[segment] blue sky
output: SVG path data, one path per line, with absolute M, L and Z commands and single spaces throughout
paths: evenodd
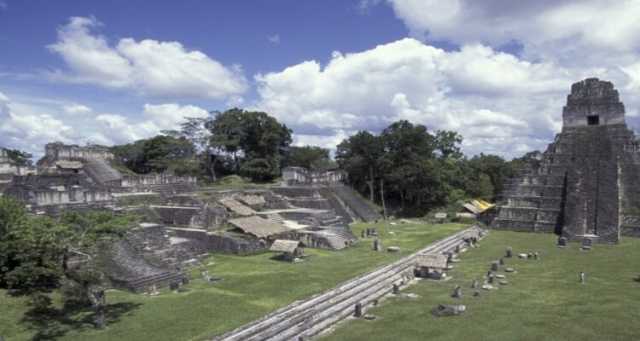
M 223 1 L 0 1 L 0 145 L 40 153 L 44 143 L 54 140 L 70 143 L 122 143 L 155 135 L 159 130 L 176 128 L 183 116 L 204 116 L 208 110 L 223 110 L 231 106 L 265 110 L 294 129 L 295 144 L 314 144 L 332 148 L 345 137 L 361 129 L 376 131 L 397 119 L 408 119 L 434 129 L 453 129 L 465 136 L 464 149 L 468 154 L 495 153 L 508 157 L 544 147 L 560 129 L 562 105 L 572 83 L 590 75 L 614 81 L 628 107 L 628 122 L 636 129 L 640 79 L 640 41 L 640 1 L 543 1 L 530 2 L 453 0 L 445 2 L 423 0 Z

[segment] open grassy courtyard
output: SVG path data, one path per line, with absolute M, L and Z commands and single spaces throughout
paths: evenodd
M 176 293 L 163 290 L 159 296 L 152 297 L 119 291 L 109 291 L 107 296 L 110 307 L 107 312 L 110 323 L 105 330 L 94 330 L 86 317 L 86 311 L 68 312 L 64 315 L 38 316 L 25 315 L 28 309 L 24 299 L 10 297 L 0 290 L 0 336 L 4 336 L 6 340 L 27 340 L 39 337 L 49 337 L 64 340 L 199 340 L 230 330 L 294 301 L 328 289 L 355 276 L 396 260 L 432 242 L 462 229 L 464 225 L 456 224 L 432 225 L 416 222 L 396 225 L 376 224 L 385 246 L 397 245 L 402 249 L 400 253 L 376 252 L 371 250 L 371 240 L 365 240 L 353 247 L 342 251 L 306 250 L 309 257 L 302 263 L 291 264 L 273 260 L 270 253 L 251 256 L 214 255 L 204 262 L 210 274 L 224 279 L 215 283 L 206 283 L 200 277 L 201 268 L 194 269 L 191 283 L 187 286 L 188 292 Z M 359 236 L 362 229 L 374 224 L 355 224 L 352 229 Z
M 590 252 L 579 251 L 579 244 L 571 244 L 565 249 L 559 249 L 554 244 L 556 239 L 554 235 L 491 231 L 480 247 L 464 253 L 455 269 L 449 273 L 454 278 L 446 282 L 420 281 L 402 292 L 420 295 L 415 299 L 396 297 L 390 298 L 367 312 L 378 317 L 375 321 L 351 320 L 340 325 L 334 333 L 326 336 L 323 340 L 552 340 L 640 340 L 640 283 L 633 280 L 640 272 L 640 239 L 624 238 L 619 245 L 596 245 Z M 470 287 L 473 278 L 480 279 L 489 269 L 490 262 L 504 255 L 506 246 L 513 246 L 514 253 L 539 251 L 541 260 L 506 259 L 506 265 L 517 270 L 515 274 L 505 273 L 510 284 L 493 291 L 481 290 L 481 297 L 473 297 Z M 461 316 L 435 318 L 429 311 L 438 304 L 465 304 L 468 310 Z M 463 286 L 463 299 L 450 298 L 456 284 Z M 579 271 L 586 272 L 586 284 L 579 284 Z

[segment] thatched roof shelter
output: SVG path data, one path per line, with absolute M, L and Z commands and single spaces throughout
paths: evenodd
M 270 251 L 276 252 L 293 253 L 295 252 L 298 247 L 299 247 L 300 243 L 299 241 L 289 240 L 279 240 L 281 239 L 274 241 L 270 248 Z
M 256 214 L 256 211 L 249 207 L 232 198 L 226 198 L 219 200 L 220 203 L 233 212 L 241 216 L 251 216 Z
M 227 220 L 230 224 L 246 233 L 251 234 L 259 238 L 264 238 L 273 235 L 289 231 L 289 228 L 280 223 L 267 219 L 262 218 L 257 216 L 252 216 L 248 217 L 245 217 Z
M 265 198 L 261 195 L 256 195 L 246 194 L 238 197 L 239 200 L 247 205 L 252 206 L 260 206 L 265 204 L 266 203 Z
M 421 254 L 417 256 L 417 260 L 416 265 L 419 267 L 434 269 L 445 269 L 447 266 L 447 256 L 440 254 L 430 253 L 428 254 Z

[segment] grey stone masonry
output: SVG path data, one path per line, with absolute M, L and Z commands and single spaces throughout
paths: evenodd
M 590 78 L 574 84 L 573 83 L 571 91 L 567 98 L 567 104 L 563 110 L 563 125 L 565 128 L 586 126 L 591 125 L 612 125 L 625 124 L 625 106 L 620 102 L 618 93 L 611 82 L 601 81 L 596 78 Z
M 633 133 L 625 123 L 625 108 L 611 82 L 601 81 L 594 77 L 573 84 L 563 111 L 563 129 L 543 154 L 538 163 L 529 165 L 516 177 L 508 181 L 498 203 L 498 213 L 491 224 L 492 228 L 521 231 L 557 233 L 572 242 L 590 238 L 596 242 L 617 243 L 622 232 L 620 226 L 626 212 L 634 212 L 640 208 L 640 146 Z

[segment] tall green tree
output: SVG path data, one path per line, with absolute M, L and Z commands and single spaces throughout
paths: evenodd
M 460 146 L 463 140 L 462 136 L 456 132 L 452 131 L 446 131 L 440 130 L 436 132 L 435 139 L 435 149 L 442 159 L 450 158 L 458 160 L 463 157 Z
M 288 166 L 303 167 L 312 170 L 324 170 L 332 168 L 336 166 L 335 162 L 331 158 L 329 149 L 316 146 L 291 146 L 286 153 L 283 166 L 287 167 Z
M 375 187 L 379 188 L 381 203 L 388 201 L 406 214 L 422 214 L 432 208 L 446 205 L 452 201 L 457 201 L 466 196 L 466 161 L 460 149 L 462 137 L 454 131 L 438 131 L 433 134 L 429 132 L 426 126 L 402 120 L 391 124 L 377 136 L 363 130 L 346 139 L 337 146 L 336 159 L 341 168 L 347 171 L 350 182 L 356 189 L 363 192 L 367 189 L 370 199 L 374 199 Z
M 291 131 L 286 125 L 280 123 L 273 117 L 263 112 L 247 111 L 236 108 L 217 114 L 208 127 L 211 133 L 210 140 L 210 146 L 214 149 L 226 154 L 231 155 L 234 161 L 236 172 L 241 172 L 257 180 L 264 180 L 276 177 L 280 174 L 280 166 L 287 149 L 292 142 Z M 247 163 L 243 168 L 242 163 Z
M 477 155 L 468 160 L 468 167 L 470 176 L 468 178 L 469 182 L 467 186 L 469 193 L 479 197 L 486 197 L 486 193 L 479 191 L 477 186 L 481 179 L 480 178 L 483 173 L 490 178 L 491 185 L 493 188 L 493 193 L 490 198 L 486 199 L 494 200 L 503 190 L 505 181 L 513 175 L 513 170 L 510 164 L 501 157 L 496 155 L 481 154 Z
M 13 294 L 30 296 L 36 310 L 44 310 L 51 302 L 49 295 L 52 291 L 66 283 L 73 283 L 75 298 L 81 298 L 82 302 L 93 307 L 95 311 L 94 318 L 97 327 L 103 327 L 105 319 L 104 312 L 105 297 L 103 283 L 104 275 L 96 265 L 93 259 L 99 244 L 113 242 L 121 238 L 134 224 L 134 219 L 127 216 L 117 216 L 110 212 L 76 213 L 67 213 L 57 220 L 46 217 L 29 217 L 19 203 L 10 198 L 0 197 L 0 285 L 10 290 Z
M 432 201 L 428 197 L 434 192 L 424 184 L 435 182 L 437 174 L 433 173 L 434 164 L 430 160 L 434 158 L 435 144 L 435 139 L 423 125 L 415 125 L 408 121 L 402 120 L 393 123 L 381 132 L 381 136 L 384 146 L 385 153 L 382 159 L 382 166 L 389 189 L 388 193 L 396 195 L 400 200 L 401 209 L 405 210 L 408 204 L 419 207 Z
M 189 140 L 184 137 L 178 137 L 163 135 L 159 135 L 149 139 L 139 140 L 129 144 L 122 145 L 111 147 L 117 159 L 117 160 L 135 173 L 144 174 L 155 172 L 161 173 L 167 171 L 171 171 L 180 175 L 187 174 L 195 172 L 194 167 L 196 152 L 195 147 Z
M 382 158 L 384 154 L 384 146 L 382 138 L 374 135 L 367 131 L 361 131 L 343 141 L 337 146 L 336 155 L 336 160 L 339 166 L 347 172 L 349 176 L 349 180 L 354 187 L 358 189 L 368 188 L 370 201 L 374 201 L 375 184 L 380 175 Z

